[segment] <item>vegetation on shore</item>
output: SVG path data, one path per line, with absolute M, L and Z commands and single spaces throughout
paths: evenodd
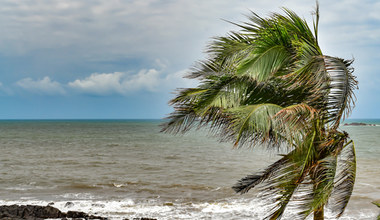
M 380 201 L 373 201 L 375 202 L 371 202 L 379 208 L 380 208 Z M 380 213 L 377 218 L 377 220 L 380 220 Z

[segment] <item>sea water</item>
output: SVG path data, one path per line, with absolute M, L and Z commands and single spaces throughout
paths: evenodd
M 22 204 L 41 205 L 51 204 L 63 211 L 74 210 L 116 219 L 142 217 L 149 217 L 161 219 L 261 219 L 265 217 L 268 210 L 256 195 L 254 190 L 244 195 L 236 195 L 231 187 L 241 178 L 261 170 L 279 158 L 277 153 L 258 148 L 250 149 L 233 149 L 231 143 L 220 143 L 216 138 L 208 136 L 206 130 L 192 131 L 183 137 L 160 133 L 161 120 L 104 120 L 14 121 L 0 121 L 0 205 Z M 380 172 L 378 159 L 380 155 L 380 126 L 367 127 L 361 126 L 342 126 L 341 129 L 346 130 L 355 142 L 357 154 L 357 179 L 351 200 L 342 219 L 374 219 L 380 211 L 370 202 L 380 199 Z M 380 125 L 380 120 L 365 121 Z M 327 219 L 334 219 L 327 209 Z

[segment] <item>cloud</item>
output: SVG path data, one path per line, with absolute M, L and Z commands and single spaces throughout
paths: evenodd
M 55 81 L 53 81 L 47 76 L 40 80 L 34 80 L 31 78 L 25 78 L 20 80 L 16 82 L 16 85 L 29 92 L 35 93 L 43 95 L 62 95 L 66 93 L 64 89 L 61 85 L 61 84 Z
M 114 93 L 118 93 L 122 91 L 122 87 L 121 86 L 120 81 L 124 73 L 118 72 L 114 72 L 116 73 L 100 73 L 102 74 L 96 73 L 92 74 L 84 79 L 76 79 L 75 81 L 71 82 L 68 83 L 68 86 L 84 93 L 89 93 L 93 94 L 104 95 Z
M 22 0 L 5 0 L 0 2 L 0 17 L 1 21 L 0 27 L 5 32 L 0 37 L 0 50 L 7 53 L 24 53 L 38 49 L 54 49 L 71 48 L 76 50 L 73 56 L 77 55 L 83 59 L 108 59 L 112 57 L 129 56 L 150 57 L 163 57 L 180 59 L 190 55 L 199 57 L 206 41 L 211 37 L 218 34 L 223 34 L 234 26 L 220 20 L 221 18 L 235 21 L 243 19 L 242 13 L 248 13 L 249 8 L 256 12 L 263 13 L 274 10 L 279 11 L 280 4 L 267 1 L 248 2 L 244 0 L 239 0 L 234 2 L 217 0 L 199 1 L 188 0 L 178 1 L 152 0 L 133 0 L 129 1 L 109 0 L 87 0 L 80 1 L 74 0 L 54 1 L 48 0 L 30 1 L 26 2 Z M 303 7 L 309 9 L 314 3 L 307 3 L 293 4 L 298 8 Z
M 157 68 L 143 69 L 135 72 L 131 71 L 125 72 L 99 73 L 93 73 L 87 76 L 71 80 L 66 83 L 51 80 L 50 76 L 46 76 L 41 79 L 36 80 L 29 77 L 21 79 L 9 86 L 4 86 L 2 82 L 0 82 L 0 90 L 5 92 L 10 95 L 15 94 L 21 94 L 24 92 L 40 95 L 66 95 L 71 96 L 81 94 L 104 96 L 121 95 L 126 96 L 139 94 L 139 92 L 149 92 L 166 94 L 171 92 L 177 88 L 194 87 L 196 86 L 197 80 L 183 78 L 190 71 L 187 69 L 172 72 L 166 68 L 169 62 L 165 60 L 156 59 L 153 65 Z
M 187 69 L 164 75 L 162 70 L 150 69 L 144 69 L 135 74 L 121 72 L 107 73 L 94 73 L 83 79 L 77 79 L 68 83 L 68 87 L 69 87 L 81 93 L 104 96 L 116 94 L 123 95 L 129 95 L 135 92 L 145 90 L 143 91 L 156 92 L 169 92 L 176 88 L 185 87 L 191 87 L 195 86 L 195 80 L 185 79 L 182 77 L 187 73 Z
M 145 90 L 152 91 L 156 90 L 159 85 L 159 78 L 160 72 L 154 69 L 150 69 L 148 70 L 142 70 L 134 75 L 122 72 L 106 73 L 94 73 L 87 77 L 83 79 L 77 79 L 74 81 L 68 83 L 68 86 L 80 92 L 88 94 L 100 95 L 104 95 L 117 94 L 126 95 L 132 92 L 140 90 Z
M 3 0 L 0 5 L 0 29 L 4 32 L 0 37 L 0 50 L 3 54 L 22 53 L 45 49 L 60 50 L 70 50 L 70 55 L 85 60 L 106 60 L 129 57 L 152 59 L 156 57 L 166 58 L 173 63 L 183 62 L 187 60 L 191 61 L 201 58 L 201 51 L 205 48 L 205 44 L 212 36 L 223 35 L 228 31 L 237 27 L 220 20 L 221 18 L 237 22 L 246 20 L 242 14 L 249 14 L 249 9 L 264 17 L 272 11 L 280 11 L 281 6 L 288 7 L 307 19 L 311 21 L 310 13 L 315 5 L 315 1 L 288 0 L 284 1 L 254 1 L 238 0 L 233 2 L 228 0 L 210 0 L 206 1 L 196 0 L 169 1 L 163 0 L 132 0 L 128 1 L 112 0 L 66 0 L 58 1 L 44 0 L 34 1 L 12 0 Z M 377 26 L 380 20 L 379 11 L 380 5 L 377 1 L 371 0 L 362 1 L 346 0 L 333 2 L 320 0 L 321 10 L 321 41 L 329 46 L 337 44 L 343 45 L 330 53 L 330 55 L 344 47 L 350 48 L 352 44 L 372 42 L 378 43 L 380 36 Z
M 249 9 L 265 17 L 272 11 L 281 11 L 280 6 L 288 7 L 307 19 L 311 22 L 311 12 L 315 6 L 315 1 L 288 0 L 284 1 L 254 1 L 239 0 L 235 1 L 221 0 L 210 0 L 206 1 L 196 0 L 171 1 L 159 0 L 132 0 L 128 1 L 110 0 L 66 0 L 58 1 L 44 0 L 34 1 L 12 0 L 2 0 L 0 6 L 0 29 L 4 30 L 0 38 L 0 51 L 7 56 L 32 53 L 41 53 L 40 57 L 53 57 L 47 66 L 57 63 L 56 67 L 63 69 L 62 66 L 73 67 L 73 61 L 84 65 L 96 63 L 100 66 L 105 65 L 102 61 L 125 60 L 129 58 L 140 60 L 143 65 L 151 62 L 158 57 L 163 60 L 169 60 L 171 65 L 177 65 L 172 70 L 187 68 L 194 61 L 203 57 L 202 52 L 212 36 L 225 35 L 227 31 L 239 28 L 219 19 L 224 19 L 238 22 L 248 20 L 241 14 L 249 14 Z M 321 0 L 320 43 L 324 52 L 334 56 L 350 57 L 358 51 L 363 51 L 363 44 L 379 45 L 380 33 L 378 26 L 380 19 L 379 13 L 380 3 L 373 0 L 360 1 L 346 0 L 333 2 Z M 114 72 L 115 68 L 92 68 L 91 72 Z M 371 56 L 377 52 L 372 52 L 367 56 Z M 29 60 L 38 60 L 42 58 L 34 58 Z
M 149 91 L 155 91 L 158 89 L 160 78 L 160 71 L 159 71 L 155 69 L 150 69 L 148 70 L 140 70 L 137 74 L 127 78 L 123 82 L 123 86 L 128 89 L 133 91 L 134 90 L 145 89 Z

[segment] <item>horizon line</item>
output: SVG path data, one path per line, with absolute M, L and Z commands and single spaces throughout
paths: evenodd
M 162 118 L 0 118 L 0 121 L 13 120 L 166 120 L 166 118 L 164 117 Z M 380 120 L 380 118 L 348 118 L 342 121 L 349 120 Z

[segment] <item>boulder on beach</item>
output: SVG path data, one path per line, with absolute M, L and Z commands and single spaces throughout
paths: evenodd
M 4 205 L 0 207 L 0 220 L 6 220 L 10 219 L 15 220 L 31 220 L 56 219 L 64 219 L 68 218 L 81 219 L 96 219 L 103 220 L 108 219 L 99 216 L 95 216 L 89 215 L 83 212 L 70 211 L 66 213 L 62 212 L 58 209 L 54 207 L 50 206 L 46 206 L 24 205 L 10 205 L 8 206 Z
M 49 205 L 47 206 L 25 205 L 2 205 L 0 208 L 0 220 L 33 220 L 56 219 L 60 219 L 65 220 L 69 218 L 75 220 L 83 219 L 90 220 L 88 219 L 99 220 L 106 220 L 109 219 L 104 217 L 98 216 L 90 215 L 86 213 L 77 211 L 69 211 L 66 213 L 62 212 L 58 209 Z M 152 218 L 133 218 L 133 220 L 157 220 Z M 124 220 L 128 220 L 126 217 Z

